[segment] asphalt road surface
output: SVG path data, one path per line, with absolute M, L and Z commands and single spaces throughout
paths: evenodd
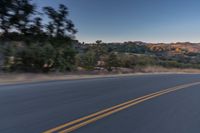
M 62 133 L 71 131 L 75 133 L 200 133 L 200 83 L 200 75 L 190 74 L 164 74 L 162 75 L 153 75 L 133 76 L 109 78 L 87 79 L 83 80 L 61 81 L 57 81 L 8 85 L 0 85 L 0 133 L 39 133 L 44 132 L 48 133 L 53 132 L 58 132 Z M 114 108 L 115 106 L 124 103 L 125 105 Z M 169 88 L 173 89 L 170 91 L 162 91 Z M 90 115 L 97 112 L 96 114 L 90 118 Z M 98 113 L 98 112 L 107 109 L 103 112 Z M 161 93 L 154 93 L 159 91 Z M 125 102 L 131 102 L 126 104 Z

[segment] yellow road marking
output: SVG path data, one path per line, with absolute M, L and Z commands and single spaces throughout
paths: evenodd
M 200 84 L 200 82 L 194 82 L 196 83 L 192 83 L 178 86 L 170 88 L 160 91 L 143 96 L 126 102 L 103 110 L 95 113 L 78 119 L 67 123 L 57 127 L 44 132 L 45 133 L 51 133 L 55 132 L 64 128 L 67 128 L 63 130 L 58 133 L 68 133 L 77 129 L 88 124 L 96 121 L 112 114 L 120 111 L 135 105 L 137 104 L 148 100 L 165 94 L 168 93 L 182 89 L 192 86 Z M 70 126 L 72 127 L 69 127 Z

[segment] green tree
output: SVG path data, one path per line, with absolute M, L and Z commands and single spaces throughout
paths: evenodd
M 65 5 L 61 4 L 60 3 L 58 11 L 51 7 L 44 7 L 43 9 L 45 13 L 49 17 L 50 21 L 49 22 L 46 26 L 47 33 L 49 37 L 49 40 L 48 40 L 54 47 L 56 52 L 56 56 L 55 63 L 53 66 L 61 71 L 70 70 L 71 70 L 75 62 L 75 52 L 72 45 L 72 40 L 71 36 L 73 36 L 77 31 L 74 25 L 70 19 L 68 19 L 69 12 L 67 7 Z M 68 34 L 70 33 L 71 35 Z
M 107 63 L 107 69 L 108 71 L 112 71 L 113 69 L 113 67 L 118 67 L 119 65 L 119 61 L 117 56 L 116 53 L 110 53 L 107 60 L 106 65 Z
M 88 51 L 84 53 L 80 53 L 76 55 L 76 64 L 79 68 L 80 67 L 84 68 L 88 70 L 93 70 L 97 64 L 97 60 L 95 51 L 94 51 L 90 49 L 89 51 L 88 49 Z
M 47 72 L 51 70 L 52 69 L 55 62 L 56 53 L 55 52 L 54 47 L 50 44 L 43 45 L 43 46 L 36 43 L 34 43 L 29 46 L 25 48 L 24 49 L 17 53 L 16 58 L 15 68 L 18 70 L 21 70 L 29 72 Z
M 136 65 L 136 59 L 137 59 L 134 55 L 128 54 L 120 54 L 118 58 L 119 58 L 119 62 L 121 67 L 130 68 L 134 68 Z

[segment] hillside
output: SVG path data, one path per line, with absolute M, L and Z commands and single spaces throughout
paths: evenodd
M 101 43 L 100 46 L 110 50 L 111 51 L 119 52 L 138 53 L 145 53 L 158 54 L 156 53 L 164 54 L 168 53 L 168 56 L 190 54 L 196 54 L 200 53 L 200 43 L 181 42 L 173 43 L 154 43 L 136 42 L 125 42 L 123 43 Z M 76 43 L 75 46 L 77 50 L 82 51 L 83 51 L 91 47 L 97 46 L 99 44 L 86 44 Z
M 77 43 L 75 46 L 76 50 L 80 53 L 79 54 L 83 55 L 89 51 L 89 52 L 93 51 L 96 54 L 100 53 L 99 54 L 99 59 L 97 60 L 103 61 L 100 59 L 104 58 L 111 53 L 115 53 L 115 54 L 120 61 L 117 62 L 121 62 L 120 63 L 125 61 L 128 60 L 126 64 L 121 66 L 121 67 L 132 66 L 137 66 L 138 64 L 147 65 L 155 65 L 167 67 L 175 67 L 186 68 L 190 67 L 195 68 L 200 68 L 199 63 L 200 65 L 200 44 L 198 43 L 181 42 L 175 43 L 161 43 L 153 44 L 155 43 L 135 42 L 113 43 L 100 43 L 89 44 L 85 44 Z

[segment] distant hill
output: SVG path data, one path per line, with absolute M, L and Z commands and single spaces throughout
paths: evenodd
M 160 62 L 173 61 L 184 64 L 193 64 L 197 65 L 200 64 L 200 43 L 181 42 L 173 43 L 148 43 L 137 41 L 138 42 L 134 42 L 114 43 L 107 43 L 95 44 L 97 43 L 89 44 L 85 44 L 77 43 L 75 46 L 77 50 L 81 53 L 85 53 L 86 52 L 90 49 L 91 50 L 100 49 L 104 51 L 105 53 L 109 53 L 113 52 L 129 54 L 136 55 L 136 56 L 141 55 L 149 57 L 153 57 Z
M 153 52 L 165 52 L 167 51 L 175 54 L 188 53 L 199 53 L 200 51 L 200 44 L 198 43 L 193 43 L 186 42 L 182 43 L 178 43 L 164 44 L 150 44 L 146 46 Z
M 137 41 L 136 42 L 132 42 L 116 43 L 101 43 L 100 45 L 103 47 L 111 48 L 109 49 L 112 50 L 119 52 L 131 52 L 135 53 L 146 52 L 158 53 L 158 52 L 162 53 L 163 52 L 168 52 L 172 54 L 177 54 L 194 53 L 200 53 L 200 43 L 181 42 L 173 43 L 148 43 Z M 81 50 L 86 49 L 92 46 L 97 45 L 97 44 L 87 44 L 76 43 L 76 47 L 78 50 L 83 49 Z

